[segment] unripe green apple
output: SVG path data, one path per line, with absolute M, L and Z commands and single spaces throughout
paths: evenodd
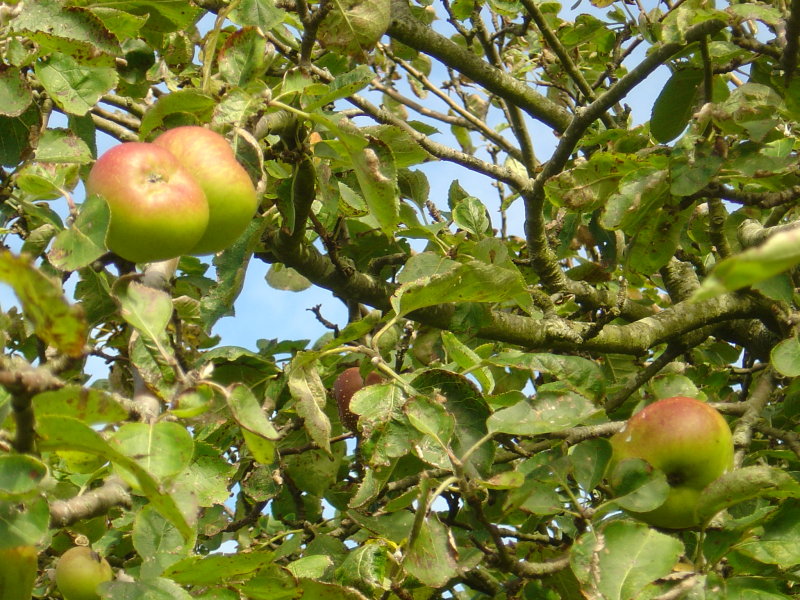
M 639 457 L 664 473 L 671 490 L 665 502 L 654 510 L 643 513 L 631 513 L 640 520 L 659 527 L 677 529 L 692 527 L 699 524 L 695 511 L 701 492 L 707 485 L 732 468 L 734 451 L 731 431 L 724 417 L 710 405 L 689 397 L 678 396 L 660 400 L 649 405 L 631 417 L 622 430 L 610 438 L 613 452 L 609 473 L 622 460 Z
M 332 390 L 343 425 L 352 431 L 357 431 L 358 415 L 354 414 L 350 409 L 350 402 L 353 395 L 358 391 L 367 385 L 371 385 L 382 382 L 383 378 L 376 372 L 371 372 L 367 375 L 366 380 L 361 376 L 359 367 L 351 367 L 343 371 L 334 382 Z
M 37 549 L 33 546 L 17 546 L 0 550 L 0 600 L 30 600 L 38 571 L 37 556 Z
M 56 566 L 55 575 L 56 584 L 65 600 L 100 600 L 96 589 L 99 584 L 111 580 L 113 575 L 109 563 L 88 547 L 76 546 L 66 551 L 60 558 Z
M 106 247 L 127 260 L 140 263 L 164 260 L 189 253 L 205 233 L 209 218 L 208 204 L 202 188 L 169 151 L 152 144 L 136 142 L 128 142 L 113 147 L 98 159 L 91 170 L 86 183 L 87 193 L 100 195 L 110 207 L 110 221 L 106 239 Z
M 170 151 L 198 182 L 206 195 L 209 207 L 209 222 L 205 234 L 192 250 L 192 254 L 198 255 L 215 253 L 226 248 L 242 234 L 253 217 L 257 208 L 257 194 L 249 175 L 237 161 L 231 147 L 226 139 L 219 134 L 199 126 L 181 126 L 167 131 L 156 138 L 153 143 Z

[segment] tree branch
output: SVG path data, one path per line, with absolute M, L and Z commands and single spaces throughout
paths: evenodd
M 591 323 L 563 321 L 574 336 L 565 336 L 542 326 L 541 320 L 506 312 L 486 310 L 486 323 L 475 332 L 478 337 L 515 344 L 528 348 L 540 348 L 642 354 L 654 346 L 680 337 L 710 324 L 752 316 L 762 311 L 761 305 L 748 295 L 727 294 L 700 302 L 680 302 L 663 311 L 626 325 L 608 325 L 596 336 L 579 344 L 573 340 L 590 331 Z M 263 239 L 269 253 L 257 253 L 256 257 L 267 262 L 277 261 L 294 268 L 314 283 L 343 297 L 384 310 L 390 310 L 389 298 L 397 286 L 356 271 L 346 277 L 335 268 L 331 261 L 312 246 L 305 244 L 296 244 L 278 231 L 267 231 Z M 452 329 L 456 308 L 451 303 L 416 310 L 408 317 L 440 329 Z
M 67 500 L 58 500 L 51 503 L 50 508 L 51 527 L 65 527 L 82 520 L 105 514 L 112 508 L 118 506 L 131 508 L 131 498 L 128 486 L 118 478 L 114 477 L 109 479 L 101 486 Z
M 392 19 L 386 34 L 409 46 L 434 57 L 446 65 L 455 69 L 497 95 L 518 106 L 532 117 L 549 125 L 560 132 L 566 130 L 571 118 L 567 111 L 519 80 L 504 72 L 494 68 L 475 55 L 427 27 L 413 17 L 406 0 L 392 0 Z

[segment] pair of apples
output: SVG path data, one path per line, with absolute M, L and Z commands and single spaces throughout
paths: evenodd
M 167 131 L 154 139 L 152 143 L 138 142 L 123 143 L 109 150 L 98 159 L 92 168 L 86 183 L 87 194 L 101 196 L 110 208 L 110 220 L 105 242 L 108 248 L 121 257 L 136 263 L 142 263 L 165 260 L 186 254 L 202 255 L 219 252 L 234 242 L 244 231 L 257 209 L 257 194 L 249 175 L 237 161 L 231 147 L 225 138 L 219 134 L 199 126 L 182 126 Z

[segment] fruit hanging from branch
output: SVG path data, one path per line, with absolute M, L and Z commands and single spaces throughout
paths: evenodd
M 342 372 L 334 382 L 332 390 L 343 425 L 351 431 L 357 431 L 358 416 L 350 410 L 350 403 L 353 395 L 365 386 L 381 383 L 383 379 L 379 373 L 373 371 L 368 374 L 365 379 L 361 377 L 359 367 L 350 367 Z
M 613 477 L 614 469 L 624 460 L 634 458 L 642 459 L 665 474 L 670 490 L 665 502 L 654 510 L 639 513 L 631 512 L 636 518 L 655 526 L 672 529 L 688 528 L 699 524 L 695 511 L 701 492 L 707 485 L 732 468 L 734 450 L 731 431 L 724 417 L 710 405 L 689 397 L 678 396 L 660 400 L 646 407 L 631 417 L 622 430 L 610 438 L 613 454 L 609 472 Z
M 204 191 L 209 208 L 209 222 L 204 234 L 190 253 L 199 255 L 215 253 L 228 247 L 242 234 L 255 213 L 257 206 L 257 194 L 249 175 L 237 161 L 230 145 L 222 135 L 199 126 L 181 126 L 167 131 L 156 138 L 152 143 L 171 152 L 182 166 L 190 173 Z
M 65 600 L 99 600 L 100 596 L 97 592 L 97 586 L 101 583 L 111 580 L 113 575 L 110 565 L 106 560 L 86 546 L 76 546 L 66 551 L 60 558 L 56 566 L 55 575 L 56 584 Z
M 209 222 L 209 208 L 204 192 L 195 179 L 168 150 L 153 144 L 138 142 L 126 142 L 112 148 L 98 159 L 91 170 L 86 183 L 87 195 L 97 194 L 105 200 L 110 210 L 110 221 L 105 242 L 109 250 L 130 261 L 140 263 L 164 260 L 192 252 L 205 233 Z

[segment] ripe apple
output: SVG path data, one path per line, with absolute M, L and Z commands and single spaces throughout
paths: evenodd
M 254 215 L 258 204 L 256 191 L 247 172 L 237 161 L 230 145 L 222 135 L 199 126 L 181 126 L 169 130 L 157 137 L 152 143 L 170 151 L 198 182 L 206 195 L 210 213 L 208 226 L 204 235 L 192 250 L 192 254 L 198 255 L 215 253 L 226 248 L 242 234 Z
M 100 583 L 112 580 L 112 571 L 108 562 L 88 547 L 76 546 L 66 551 L 60 558 L 56 567 L 55 574 L 56 585 L 63 596 L 65 600 L 100 600 L 96 588 Z
M 734 450 L 731 431 L 723 416 L 714 408 L 703 402 L 689 397 L 678 396 L 660 400 L 646 407 L 631 417 L 622 430 L 610 438 L 613 451 L 609 473 L 621 461 L 632 458 L 641 458 L 665 474 L 671 490 L 665 502 L 659 507 L 649 512 L 632 514 L 642 521 L 662 528 L 681 529 L 699 525 L 695 510 L 701 492 L 707 485 L 732 468 Z
M 353 394 L 367 385 L 371 385 L 382 382 L 383 378 L 376 372 L 370 372 L 365 379 L 361 377 L 359 367 L 352 367 L 344 370 L 333 383 L 333 395 L 336 401 L 342 423 L 351 431 L 356 431 L 359 416 L 350 411 L 350 402 Z
M 201 187 L 168 150 L 152 144 L 136 142 L 128 142 L 115 146 L 100 157 L 92 167 L 86 183 L 87 193 L 100 195 L 110 207 L 110 221 L 106 239 L 107 247 L 120 256 L 133 262 L 149 262 L 169 259 L 190 252 L 205 233 L 209 218 L 208 204 Z
M 7 548 L 0 550 L 0 599 L 22 599 L 27 600 L 31 598 L 38 570 L 37 557 L 38 552 L 35 546 L 26 545 Z

